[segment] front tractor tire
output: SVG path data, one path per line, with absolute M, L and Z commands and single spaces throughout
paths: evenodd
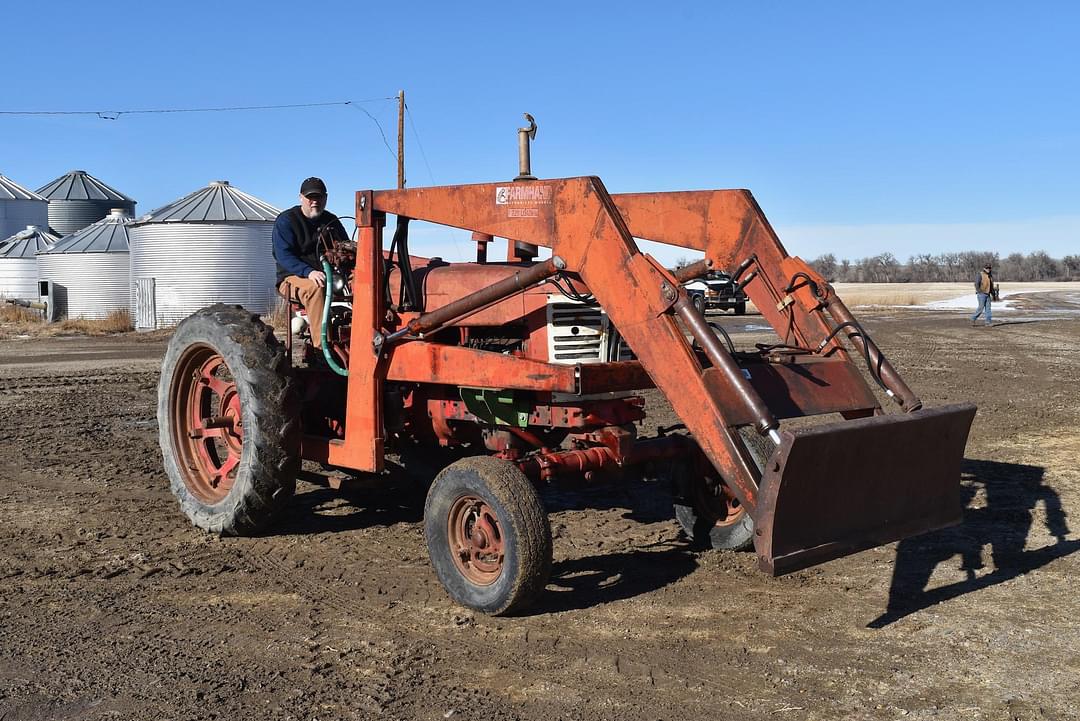
M 238 306 L 218 304 L 199 311 L 178 324 L 166 350 L 158 391 L 159 441 L 171 489 L 186 516 L 199 528 L 222 535 L 251 535 L 266 527 L 293 494 L 299 465 L 299 400 L 284 349 L 260 318 Z
M 425 534 L 431 563 L 440 582 L 457 603 L 487 614 L 498 615 L 510 614 L 528 606 L 547 584 L 552 565 L 552 538 L 546 511 L 536 489 L 522 471 L 510 462 L 485 456 L 474 456 L 457 461 L 439 473 L 428 492 L 424 513 Z
M 753 544 L 754 523 L 750 514 L 703 455 L 697 454 L 673 459 L 668 471 L 674 497 L 674 511 L 676 519 L 684 533 L 694 544 L 719 550 L 747 551 Z M 774 449 L 772 442 L 748 427 L 738 429 L 738 434 L 759 471 L 763 471 Z
M 679 526 L 690 541 L 702 547 L 724 550 L 742 551 L 748 549 L 753 544 L 754 524 L 750 515 L 726 485 L 721 482 L 709 463 L 703 459 L 688 457 L 673 460 L 669 471 L 674 493 L 674 513 Z

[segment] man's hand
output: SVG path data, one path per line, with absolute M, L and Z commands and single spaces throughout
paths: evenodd
M 308 273 L 307 278 L 313 281 L 318 287 L 325 287 L 326 283 L 326 277 L 324 272 L 319 270 L 313 270 Z

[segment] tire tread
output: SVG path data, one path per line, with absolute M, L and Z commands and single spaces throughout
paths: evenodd
M 546 511 L 534 486 L 516 466 L 507 461 L 485 456 L 473 456 L 456 461 L 441 471 L 430 488 L 425 505 L 425 530 L 430 556 L 437 575 L 452 597 L 459 603 L 493 615 L 506 615 L 525 609 L 546 586 L 552 567 L 552 537 Z M 440 513 L 465 491 L 478 492 L 495 505 L 500 522 L 510 525 L 510 532 L 504 535 L 513 539 L 515 563 L 504 568 L 504 574 L 510 572 L 509 583 L 504 584 L 502 577 L 492 585 L 499 587 L 490 599 L 486 590 L 481 594 L 469 593 L 476 588 L 460 575 L 449 554 L 446 532 L 446 520 Z
M 165 356 L 158 391 L 158 415 L 161 448 L 172 491 L 186 516 L 197 526 L 217 535 L 251 535 L 265 528 L 289 501 L 295 489 L 295 478 L 299 468 L 299 397 L 283 347 L 260 317 L 238 306 L 218 304 L 199 310 L 178 325 Z M 197 342 L 209 344 L 225 359 L 241 394 L 245 421 L 242 457 L 233 488 L 222 501 L 209 506 L 194 496 L 185 484 L 172 448 L 169 425 L 171 417 L 171 370 L 186 347 Z

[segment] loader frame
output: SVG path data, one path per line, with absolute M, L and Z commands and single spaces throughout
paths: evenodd
M 685 453 L 689 443 L 699 448 L 755 522 L 755 543 L 761 569 L 778 574 L 959 521 L 959 464 L 975 407 L 959 405 L 927 410 L 823 278 L 800 258 L 789 256 L 748 190 L 725 190 L 611 195 L 596 176 L 522 182 L 357 192 L 357 226 L 344 438 L 304 437 L 302 457 L 360 471 L 380 472 L 384 465 L 386 384 L 397 383 L 583 395 L 655 386 L 662 391 L 691 435 L 641 440 L 623 437 L 612 427 L 596 435 L 593 448 L 557 451 L 548 449 L 519 460 L 519 467 L 540 482 L 561 467 L 581 473 Z M 585 284 L 636 355 L 637 360 L 574 366 L 434 342 L 432 336 L 450 323 L 494 307 L 522 290 L 559 273 Z M 385 308 L 383 231 L 387 214 L 470 230 L 478 237 L 549 248 L 551 259 L 522 266 L 516 274 L 424 314 Z M 689 300 L 680 283 L 714 268 L 729 270 L 782 341 L 753 361 L 733 357 Z M 676 275 L 638 249 L 635 237 L 703 252 L 705 259 Z M 736 430 L 746 425 L 771 438 L 778 448 L 763 468 L 754 462 Z M 792 431 L 779 426 L 782 418 L 838 413 L 846 420 L 816 429 Z M 945 460 L 917 463 L 917 479 L 888 468 L 902 466 L 915 445 Z M 870 377 L 904 414 L 886 415 L 855 361 L 866 365 Z M 876 477 L 864 479 L 869 464 Z

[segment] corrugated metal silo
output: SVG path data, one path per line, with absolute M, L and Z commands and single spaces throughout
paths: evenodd
M 0 239 L 6 239 L 30 226 L 48 228 L 48 204 L 46 199 L 0 174 Z
M 239 304 L 254 312 L 268 311 L 275 280 L 275 264 L 272 253 L 272 226 L 280 210 L 222 181 L 215 182 L 134 221 L 129 229 L 131 282 L 130 307 L 137 329 L 143 330 L 175 324 L 198 309 L 216 302 Z
M 37 284 L 38 272 L 35 254 L 39 251 L 49 249 L 59 238 L 38 226 L 29 226 L 22 231 L 0 242 L 0 297 L 17 298 L 37 301 L 39 297 Z
M 130 288 L 129 244 L 127 223 L 133 219 L 125 209 L 113 209 L 108 216 L 76 233 L 63 238 L 51 248 L 37 254 L 38 272 L 40 280 L 51 280 L 54 285 L 54 297 L 59 314 L 64 317 L 94 319 L 107 317 L 111 311 L 130 308 Z
M 136 201 L 82 170 L 73 170 L 35 191 L 48 201 L 48 222 L 51 229 L 62 236 L 76 232 L 105 217 L 113 208 L 125 209 L 130 215 L 134 215 Z

